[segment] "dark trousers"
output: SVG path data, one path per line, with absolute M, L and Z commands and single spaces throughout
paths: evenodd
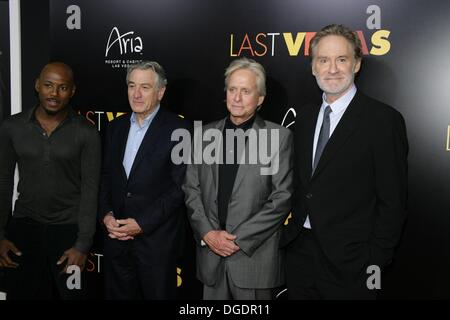
M 176 263 L 174 258 L 173 261 L 162 261 L 155 259 L 150 262 L 144 252 L 145 248 L 135 240 L 121 241 L 107 238 L 105 241 L 104 258 L 105 292 L 105 298 L 109 300 L 134 300 L 138 299 L 153 300 L 171 300 L 176 299 L 177 290 L 177 284 Z
M 368 300 L 376 299 L 376 290 L 369 290 L 366 285 L 368 274 L 356 274 L 352 277 L 354 281 L 344 281 L 338 276 L 339 272 L 330 262 L 325 256 L 312 231 L 308 229 L 302 228 L 301 232 L 293 242 L 286 247 L 286 279 L 288 298 L 294 300 L 361 300 L 359 299 Z
M 17 268 L 3 268 L 3 287 L 7 294 L 7 300 L 37 299 L 42 300 L 60 299 L 67 300 L 85 298 L 86 288 L 86 282 L 83 271 L 81 274 L 81 289 L 74 288 L 70 290 L 67 285 L 67 279 L 73 274 L 68 274 L 62 273 L 63 269 L 63 265 L 56 264 L 65 251 L 73 246 L 75 242 L 78 228 L 77 225 L 48 225 L 39 223 L 27 218 L 13 218 L 8 225 L 6 235 L 7 239 L 14 243 L 18 249 L 23 253 L 20 257 L 11 252 L 9 254 L 12 260 L 20 264 Z M 72 283 L 71 278 L 68 283 Z

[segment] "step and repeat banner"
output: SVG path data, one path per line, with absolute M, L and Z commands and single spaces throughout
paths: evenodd
M 106 124 L 129 110 L 125 77 L 127 65 L 142 60 L 157 60 L 166 69 L 169 83 L 162 105 L 191 121 L 198 120 L 206 122 L 223 118 L 226 114 L 223 72 L 230 61 L 238 57 L 250 57 L 263 64 L 268 74 L 267 97 L 260 112 L 267 119 L 291 128 L 295 123 L 296 114 L 308 101 L 320 101 L 321 94 L 312 75 L 308 53 L 309 42 L 314 33 L 330 23 L 344 24 L 355 30 L 362 41 L 364 54 L 362 69 L 356 82 L 359 89 L 399 110 L 405 118 L 410 142 L 408 219 L 395 261 L 382 280 L 383 298 L 449 298 L 450 236 L 450 107 L 450 40 L 450 3 L 443 1 L 399 0 L 393 1 L 339 0 L 278 0 L 215 1 L 193 0 L 95 0 L 50 0 L 50 54 L 52 59 L 66 62 L 74 68 L 78 90 L 72 102 L 75 108 L 102 132 Z M 187 229 L 185 250 L 173 275 L 177 277 L 181 298 L 201 298 L 201 286 L 195 278 L 195 259 L 192 236 Z M 87 270 L 93 284 L 92 296 L 102 298 L 102 244 L 98 240 L 91 253 Z

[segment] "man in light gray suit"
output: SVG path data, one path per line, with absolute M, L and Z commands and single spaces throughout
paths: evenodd
M 226 70 L 225 78 L 226 101 L 229 114 L 226 118 L 203 127 L 204 135 L 194 132 L 194 137 L 192 163 L 188 165 L 184 187 L 189 218 L 197 245 L 197 276 L 204 285 L 203 298 L 207 300 L 226 299 L 267 300 L 271 299 L 272 289 L 282 285 L 284 280 L 283 258 L 279 249 L 280 229 L 291 208 L 293 152 L 292 147 L 292 135 L 289 129 L 262 119 L 256 112 L 263 102 L 266 94 L 264 68 L 253 60 L 242 58 L 232 62 Z M 206 159 L 214 146 L 210 156 L 216 160 Z

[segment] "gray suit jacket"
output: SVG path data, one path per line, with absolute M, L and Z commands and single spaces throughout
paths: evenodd
M 276 147 L 270 138 L 272 132 L 278 132 L 280 138 L 275 140 L 280 147 L 274 149 L 280 152 L 265 152 L 266 155 L 272 155 L 269 165 L 259 158 L 256 164 L 240 164 L 236 177 L 228 208 L 226 231 L 237 236 L 236 243 L 241 249 L 232 256 L 224 258 L 217 255 L 206 246 L 201 246 L 201 241 L 204 235 L 212 230 L 220 230 L 219 224 L 217 198 L 218 182 L 218 164 L 188 164 L 185 181 L 183 186 L 189 218 L 196 240 L 197 276 L 205 285 L 214 286 L 225 264 L 234 283 L 241 288 L 252 288 L 257 289 L 272 288 L 283 284 L 284 278 L 283 257 L 279 249 L 280 229 L 291 208 L 291 195 L 293 191 L 293 148 L 292 135 L 290 130 L 274 123 L 264 120 L 257 115 L 252 128 L 258 132 L 262 129 L 266 129 L 269 147 Z M 218 129 L 221 133 L 224 127 L 225 119 L 203 126 L 203 132 L 210 128 Z M 277 156 L 279 163 L 278 170 L 271 175 L 262 175 L 260 170 L 271 166 L 276 167 Z M 201 135 L 193 142 L 204 147 L 210 144 L 210 141 L 201 141 Z M 249 139 L 246 145 L 247 156 L 251 144 Z M 222 143 L 217 150 L 222 150 Z

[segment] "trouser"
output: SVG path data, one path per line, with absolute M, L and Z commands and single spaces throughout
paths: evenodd
M 310 229 L 303 228 L 295 240 L 286 247 L 286 278 L 288 298 L 294 300 L 310 300 L 333 299 L 331 300 L 362 299 L 367 300 L 376 299 L 377 294 L 376 290 L 368 290 L 366 282 L 368 274 L 355 274 L 354 278 L 355 280 L 349 283 L 343 283 L 336 278 L 336 273 L 328 259 L 325 256 L 318 242 L 313 233 Z
M 79 280 L 74 279 L 76 272 L 70 274 L 62 273 L 65 263 L 60 265 L 56 264 L 65 251 L 73 246 L 76 241 L 78 226 L 74 224 L 56 225 L 42 224 L 28 218 L 12 218 L 7 227 L 6 238 L 13 243 L 23 253 L 20 257 L 9 251 L 9 257 L 20 265 L 16 268 L 3 268 L 4 283 L 3 287 L 7 295 L 7 300 L 26 299 L 37 299 L 41 300 L 60 299 L 66 300 L 73 299 L 84 299 L 87 291 L 84 272 L 81 272 Z
M 272 300 L 272 289 L 261 289 L 241 288 L 237 286 L 233 281 L 228 271 L 225 263 L 223 263 L 222 266 L 223 271 L 219 273 L 222 274 L 214 286 L 208 286 L 204 285 L 203 294 L 203 299 L 206 300 Z
M 104 263 L 105 285 L 105 298 L 109 300 L 134 300 L 138 299 L 153 300 L 172 300 L 177 298 L 177 285 L 176 262 L 175 258 L 165 262 L 162 258 L 149 261 L 147 249 L 142 243 L 137 243 L 137 239 L 124 241 L 107 238 L 105 240 Z

